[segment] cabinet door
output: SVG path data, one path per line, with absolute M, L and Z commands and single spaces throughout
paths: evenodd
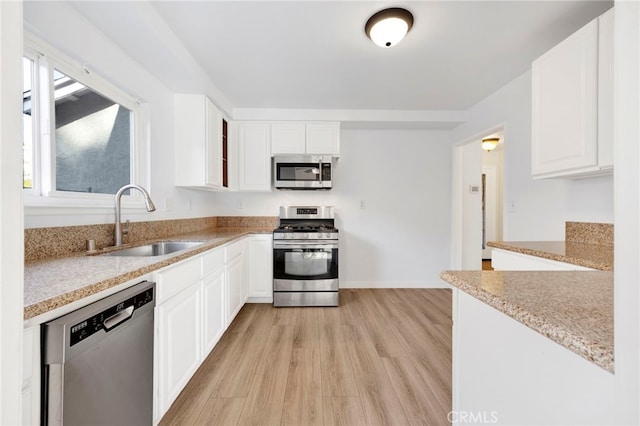
M 206 178 L 205 162 L 206 116 L 206 108 L 205 97 L 201 95 L 181 95 L 174 96 L 174 144 L 175 166 L 175 185 L 180 186 L 204 185 Z
M 599 167 L 613 169 L 613 142 L 614 132 L 613 128 L 614 122 L 614 48 L 614 10 L 613 8 L 598 18 L 598 133 L 598 157 Z
M 598 96 L 598 23 L 597 19 L 585 26 L 532 63 L 532 174 L 536 176 L 597 166 L 598 154 L 597 150 L 598 114 L 597 108 Z
M 243 256 L 239 256 L 231 260 L 227 265 L 227 303 L 227 326 L 231 323 L 244 304 L 244 297 L 245 291 L 243 287 L 244 285 L 244 273 Z
M 187 95 L 181 94 L 174 97 L 174 114 L 175 122 L 174 131 L 175 185 L 181 186 L 211 190 L 222 188 L 222 114 L 214 104 L 205 95 Z
M 202 351 L 201 326 L 201 289 L 200 282 L 196 282 L 160 305 L 156 307 L 157 340 L 158 384 L 158 401 L 159 419 L 165 413 L 187 383 L 200 364 Z
M 221 188 L 223 184 L 222 179 L 222 114 L 210 100 L 206 97 L 206 148 L 205 152 L 206 176 L 206 184 L 214 187 Z
M 306 126 L 306 154 L 330 154 L 335 156 L 339 155 L 340 139 L 340 128 L 339 123 L 308 123 Z
M 206 358 L 224 333 L 226 326 L 225 297 L 224 291 L 225 285 L 225 276 L 224 267 L 204 278 L 202 282 L 203 296 L 203 350 L 202 359 Z
M 242 191 L 271 191 L 271 160 L 270 137 L 270 127 L 268 123 L 239 123 L 238 127 L 239 137 L 238 143 L 239 147 L 239 167 L 238 189 Z
M 306 131 L 304 123 L 292 122 L 275 122 L 271 124 L 271 151 L 272 155 L 289 154 L 305 154 L 305 136 Z
M 25 329 L 23 333 L 23 342 L 22 353 L 23 357 L 22 372 L 22 377 L 23 381 L 22 388 L 22 425 L 35 425 L 39 424 L 40 410 L 40 386 L 41 386 L 39 370 L 40 366 L 40 326 L 34 326 Z
M 272 235 L 261 235 L 250 238 L 248 242 L 248 252 L 249 298 L 258 300 L 251 300 L 254 302 L 258 301 L 261 302 L 272 303 L 273 299 L 272 282 L 273 284 L 273 260 Z

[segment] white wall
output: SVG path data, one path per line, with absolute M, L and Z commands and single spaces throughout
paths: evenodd
M 640 3 L 617 0 L 615 8 L 615 121 L 614 125 L 615 141 L 614 159 L 615 169 L 615 223 L 614 314 L 616 405 L 616 424 L 640 424 L 640 292 L 638 284 L 640 280 L 640 191 L 640 151 L 638 141 L 640 137 L 640 60 Z
M 439 278 L 439 272 L 449 267 L 450 232 L 451 178 L 450 168 L 451 158 L 450 135 L 448 131 L 406 130 L 367 130 L 343 129 L 341 135 L 341 157 L 335 164 L 333 189 L 329 191 L 278 191 L 270 193 L 216 193 L 216 215 L 266 215 L 277 216 L 279 205 L 296 204 L 326 204 L 335 206 L 338 225 L 340 229 L 340 261 L 341 287 L 440 287 L 444 285 Z
M 474 270 L 481 270 L 482 252 L 482 202 L 481 198 L 482 170 L 482 155 L 481 144 L 477 143 L 470 143 L 461 147 L 463 164 L 462 193 L 463 204 L 462 211 L 462 233 L 464 243 L 462 249 L 462 260 L 461 269 Z M 480 190 L 477 192 L 471 192 L 471 187 L 476 187 Z
M 527 72 L 474 106 L 467 111 L 468 121 L 454 129 L 452 133 L 453 142 L 458 143 L 476 135 L 504 124 L 505 131 L 504 162 L 504 201 L 506 205 L 504 212 L 504 240 L 564 240 L 565 221 L 585 221 L 613 223 L 613 177 L 609 176 L 583 179 L 584 180 L 556 179 L 532 180 L 531 172 L 531 73 Z
M 174 169 L 173 154 L 173 93 L 156 78 L 125 53 L 112 41 L 93 26 L 69 4 L 62 2 L 24 2 L 24 17 L 26 30 L 30 31 L 72 58 L 88 67 L 126 92 L 148 104 L 150 119 L 150 163 L 154 167 L 147 167 L 149 175 L 149 190 L 158 210 L 150 215 L 142 209 L 123 213 L 123 218 L 134 221 L 209 216 L 212 212 L 214 196 L 210 193 L 176 188 L 173 184 Z M 84 210 L 69 214 L 68 210 L 61 214 L 50 209 L 41 209 L 37 212 L 29 208 L 24 221 L 27 228 L 35 227 L 107 223 L 115 219 L 111 210 L 98 209 Z
M 1 1 L 0 6 L 0 86 L 0 155 L 0 425 L 14 425 L 21 424 L 22 351 L 23 287 L 23 254 L 22 211 L 21 189 L 22 147 L 20 142 L 21 126 L 20 99 L 22 74 L 20 58 L 22 54 L 22 3 L 18 1 L 7 2 Z

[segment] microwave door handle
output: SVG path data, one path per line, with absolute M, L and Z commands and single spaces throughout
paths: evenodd
M 319 171 L 319 183 L 321 187 L 323 183 L 323 171 L 322 167 L 323 163 L 322 164 L 322 159 L 319 159 L 318 169 Z

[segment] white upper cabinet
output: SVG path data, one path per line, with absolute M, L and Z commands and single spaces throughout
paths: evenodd
M 335 156 L 339 156 L 340 146 L 340 127 L 339 123 L 308 123 L 306 126 L 306 154 L 330 154 Z
M 175 185 L 180 186 L 211 190 L 219 190 L 227 188 L 227 181 L 225 175 L 227 171 L 223 166 L 226 161 L 224 145 L 226 141 L 226 122 L 220 110 L 204 95 L 181 95 L 175 95 L 175 124 L 174 147 L 175 163 Z
M 271 163 L 270 154 L 271 150 L 270 139 L 270 128 L 269 123 L 263 122 L 237 122 L 238 140 L 238 180 L 237 189 L 240 191 L 271 191 Z
M 596 174 L 610 173 L 612 169 L 612 119 L 613 13 L 613 9 L 589 23 L 543 55 L 532 63 L 532 173 L 534 178 L 586 176 Z
M 271 138 L 272 142 L 271 151 L 272 155 L 289 154 L 306 154 L 306 149 L 305 143 L 306 135 L 306 128 L 305 123 L 297 122 L 278 122 L 271 124 Z
M 322 154 L 326 155 L 339 156 L 340 146 L 340 123 L 336 122 L 273 122 L 271 125 L 271 155 L 277 155 L 300 154 Z

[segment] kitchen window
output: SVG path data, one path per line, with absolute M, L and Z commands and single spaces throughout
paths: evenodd
M 138 123 L 142 117 L 140 102 L 95 74 L 85 66 L 70 59 L 43 42 L 29 39 L 25 40 L 25 51 L 23 61 L 23 84 L 24 162 L 23 187 L 25 194 L 25 205 L 54 205 L 100 207 L 112 207 L 113 195 L 124 185 L 131 183 L 148 184 L 139 180 L 137 164 L 142 164 L 146 153 L 138 147 L 141 137 Z

